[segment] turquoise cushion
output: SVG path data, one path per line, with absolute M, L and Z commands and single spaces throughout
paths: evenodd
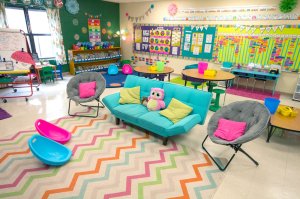
M 143 115 L 148 112 L 148 108 L 143 105 L 139 104 L 123 104 L 125 105 L 120 105 L 114 108 L 114 113 L 117 117 L 125 120 L 131 123 L 136 124 L 137 124 L 137 121 L 141 115 Z
M 169 127 L 173 126 L 173 124 L 170 120 L 163 116 L 159 114 L 159 111 L 151 111 L 141 116 L 138 120 L 138 125 L 139 125 L 145 129 L 165 137 L 169 135 L 166 134 L 166 129 Z
M 167 136 L 171 136 L 175 135 L 189 132 L 193 127 L 201 121 L 201 117 L 197 114 L 192 114 L 194 115 L 190 115 L 184 118 L 177 123 L 171 126 L 166 129 L 166 134 Z
M 140 89 L 140 96 L 142 100 L 142 97 L 148 97 L 150 94 L 151 88 L 162 88 L 163 86 L 163 82 L 154 80 L 152 80 L 140 77 L 132 75 L 128 75 L 130 76 L 127 76 L 124 86 L 126 88 L 130 88 L 138 86 L 142 87 Z

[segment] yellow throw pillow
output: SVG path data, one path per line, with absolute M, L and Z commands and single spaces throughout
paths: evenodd
M 120 96 L 119 103 L 122 104 L 140 104 L 140 86 L 136 87 L 130 88 L 122 88 L 120 91 Z
M 174 98 L 172 98 L 172 99 L 168 106 L 165 110 L 160 111 L 160 114 L 166 117 L 174 123 L 176 123 L 188 115 L 192 112 L 193 108 L 185 104 Z

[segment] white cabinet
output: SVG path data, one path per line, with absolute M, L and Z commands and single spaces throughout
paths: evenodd
M 300 101 L 300 76 L 299 74 L 296 87 L 294 92 L 293 99 L 293 100 Z

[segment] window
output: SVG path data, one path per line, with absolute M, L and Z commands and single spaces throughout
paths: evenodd
M 39 59 L 51 59 L 55 57 L 55 55 L 51 40 L 51 37 L 47 15 L 46 11 L 44 10 L 29 8 L 23 7 L 25 8 L 13 7 L 6 7 L 5 9 L 7 17 L 8 27 L 14 29 L 19 29 L 23 30 L 26 34 L 29 45 L 30 45 L 30 49 L 33 55 L 38 54 Z

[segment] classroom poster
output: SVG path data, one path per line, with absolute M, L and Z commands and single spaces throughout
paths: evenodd
M 196 58 L 208 59 L 212 59 L 214 40 L 216 32 L 216 27 L 200 26 L 185 26 L 184 29 L 184 34 L 182 48 L 182 56 Z
M 282 69 L 288 71 L 300 71 L 300 25 L 283 25 L 261 26 L 251 26 L 251 29 L 247 26 L 239 27 L 227 25 L 218 27 L 218 35 L 216 38 L 213 58 L 215 62 L 230 62 L 243 65 L 247 65 L 250 63 L 259 64 L 263 66 L 268 65 L 278 65 L 282 66 Z
M 179 26 L 153 26 L 135 25 L 134 30 L 134 49 L 135 51 L 144 52 L 148 52 L 156 54 L 160 54 L 169 55 L 179 56 L 181 51 L 181 44 L 182 28 Z
M 89 41 L 94 43 L 95 42 L 99 42 L 101 41 L 100 24 L 100 19 L 96 19 L 90 18 L 88 20 L 89 37 Z

